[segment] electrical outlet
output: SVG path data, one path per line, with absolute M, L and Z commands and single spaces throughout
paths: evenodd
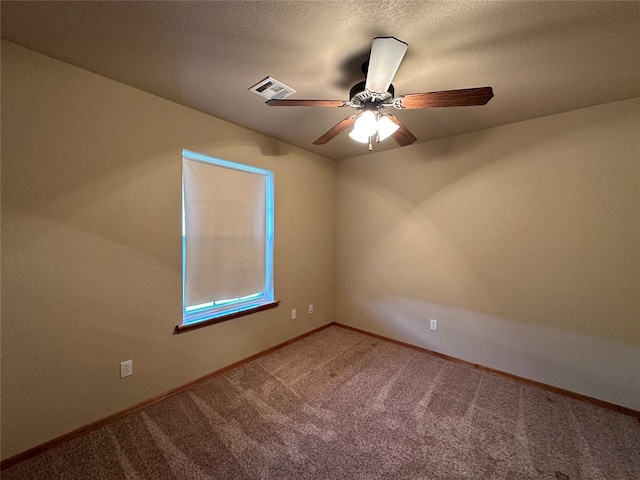
M 308 307 L 308 312 L 309 314 L 313 314 L 314 310 L 314 308 L 313 304 L 309 304 Z
M 291 312 L 291 319 L 293 320 L 297 318 L 297 314 L 296 309 L 292 309 Z
M 132 375 L 133 373 L 132 360 L 126 360 L 128 361 L 121 362 L 120 365 L 120 378 L 124 378 Z
M 438 327 L 438 321 L 434 319 L 431 319 L 430 322 L 430 329 L 434 331 L 437 331 Z

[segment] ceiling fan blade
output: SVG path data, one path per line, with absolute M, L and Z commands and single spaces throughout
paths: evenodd
M 408 47 L 407 43 L 401 41 L 393 37 L 378 37 L 373 40 L 366 79 L 366 83 L 365 88 L 371 92 L 386 93 Z
M 266 102 L 267 105 L 272 106 L 303 106 L 326 107 L 341 107 L 348 106 L 348 102 L 340 100 L 313 100 L 293 99 L 289 100 L 285 99 L 271 99 Z
M 322 145 L 327 143 L 339 134 L 354 124 L 356 116 L 352 116 L 342 120 L 323 135 L 313 142 L 314 145 Z
M 483 87 L 433 92 L 418 93 L 401 96 L 397 99 L 403 108 L 414 109 L 441 107 L 470 106 L 485 105 L 493 96 L 492 86 Z
M 392 134 L 392 138 L 401 146 L 405 146 L 410 144 L 416 141 L 417 139 L 398 118 L 391 114 L 386 114 L 395 124 L 399 126 L 398 130 L 397 130 Z

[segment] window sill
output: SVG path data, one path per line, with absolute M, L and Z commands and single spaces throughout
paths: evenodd
M 178 334 L 197 329 L 211 325 L 221 323 L 236 318 L 252 314 L 258 312 L 278 307 L 281 302 L 279 300 L 267 303 L 246 309 L 246 310 L 239 311 L 220 316 L 207 320 L 186 324 L 177 325 L 174 330 L 174 334 Z

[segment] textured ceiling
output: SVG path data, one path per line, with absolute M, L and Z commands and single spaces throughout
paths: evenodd
M 366 146 L 351 141 L 345 132 L 325 146 L 313 146 L 312 142 L 353 110 L 345 108 L 269 107 L 247 88 L 269 75 L 298 91 L 292 98 L 347 99 L 350 86 L 363 79 L 360 70 L 375 36 L 395 36 L 410 45 L 393 83 L 398 94 L 492 85 L 495 96 L 487 106 L 395 111 L 420 142 L 640 95 L 640 2 L 510 2 L 340 1 L 122 2 L 1 2 L 1 37 L 25 47 L 333 159 L 339 159 L 366 153 Z M 373 147 L 375 151 L 398 147 L 391 139 Z

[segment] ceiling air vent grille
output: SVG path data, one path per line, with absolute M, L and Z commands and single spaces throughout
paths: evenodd
M 267 77 L 248 89 L 249 90 L 269 100 L 274 99 L 284 99 L 297 92 L 296 91 L 278 81 L 271 77 Z

